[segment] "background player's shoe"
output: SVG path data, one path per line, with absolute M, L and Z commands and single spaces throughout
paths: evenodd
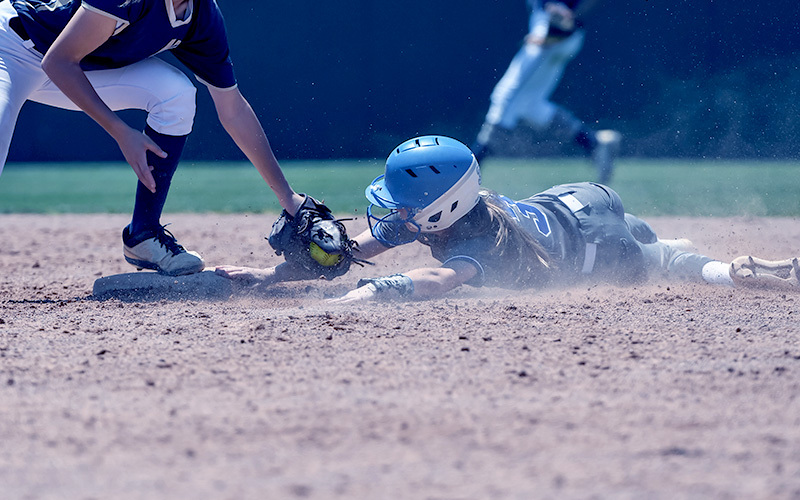
M 597 172 L 598 182 L 602 184 L 607 184 L 610 182 L 614 168 L 614 161 L 619 153 L 621 138 L 621 134 L 614 130 L 599 130 L 595 132 L 595 139 L 596 143 L 592 151 L 592 160 Z
M 737 286 L 786 289 L 800 289 L 800 282 L 798 278 L 800 271 L 800 266 L 797 258 L 778 261 L 765 260 L 750 256 L 741 256 L 733 260 L 729 271 L 732 279 Z
M 187 251 L 178 243 L 173 235 L 162 226 L 156 231 L 130 236 L 129 226 L 123 230 L 123 250 L 126 261 L 140 270 L 144 268 L 155 270 L 161 274 L 176 276 L 191 274 L 202 271 L 206 264 L 197 252 Z

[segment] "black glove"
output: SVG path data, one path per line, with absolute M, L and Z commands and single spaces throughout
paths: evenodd
M 273 225 L 268 240 L 277 255 L 283 255 L 287 263 L 306 279 L 324 278 L 329 280 L 344 274 L 349 270 L 351 263 L 355 261 L 361 265 L 362 260 L 353 258 L 353 251 L 357 249 L 357 244 L 347 236 L 345 227 L 340 221 L 336 220 L 328 207 L 306 194 L 305 199 L 295 215 L 290 215 L 285 209 Z

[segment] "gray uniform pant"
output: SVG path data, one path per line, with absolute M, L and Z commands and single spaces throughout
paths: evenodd
M 648 278 L 662 277 L 695 281 L 702 281 L 702 267 L 714 260 L 706 256 L 680 250 L 659 241 L 655 232 L 649 224 L 635 216 L 625 213 L 621 198 L 612 188 L 589 182 L 557 186 L 543 193 L 554 196 L 569 209 L 578 220 L 579 228 L 586 243 L 585 254 L 583 258 L 582 272 L 587 278 L 605 281 L 626 283 L 642 281 Z

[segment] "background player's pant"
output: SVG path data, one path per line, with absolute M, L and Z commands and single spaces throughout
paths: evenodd
M 491 104 L 485 119 L 487 124 L 500 126 L 507 129 L 514 129 L 521 118 L 540 128 L 547 127 L 551 122 L 556 111 L 556 106 L 548 100 L 561 79 L 567 63 L 577 55 L 583 46 L 584 31 L 578 30 L 568 38 L 555 44 L 544 47 L 531 44 L 524 44 L 514 57 L 505 73 L 494 89 L 491 95 Z

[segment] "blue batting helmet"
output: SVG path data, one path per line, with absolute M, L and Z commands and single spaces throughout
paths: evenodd
M 385 173 L 377 178 L 366 188 L 365 195 L 371 204 L 368 211 L 371 227 L 372 220 L 382 223 L 409 224 L 421 232 L 434 232 L 448 228 L 472 209 L 479 201 L 480 171 L 478 163 L 469 148 L 457 140 L 443 136 L 431 135 L 411 139 L 397 146 L 386 160 Z M 391 214 L 380 218 L 372 215 L 373 207 L 388 208 Z

